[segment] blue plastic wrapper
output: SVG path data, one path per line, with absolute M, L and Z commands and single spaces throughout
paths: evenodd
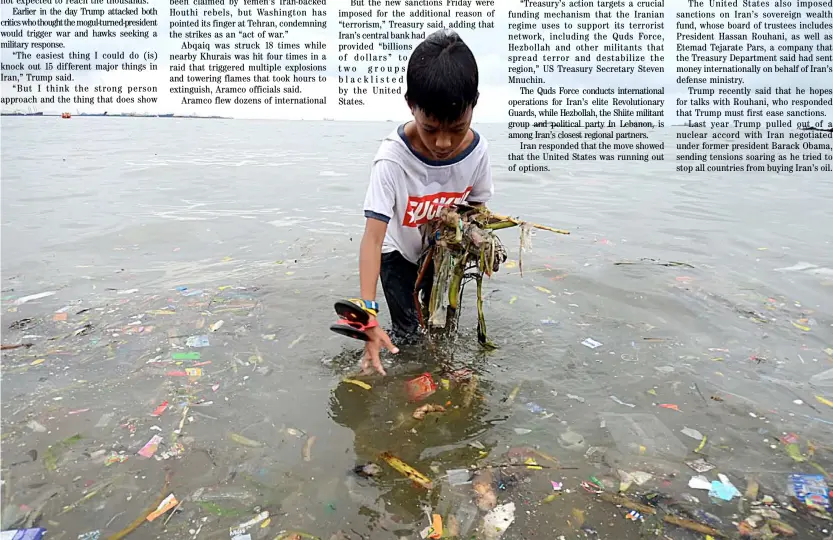
M 788 480 L 788 494 L 795 497 L 800 501 L 808 505 L 823 508 L 829 510 L 831 507 L 827 484 L 823 475 L 790 474 Z
M 9 530 L 0 532 L 0 540 L 41 540 L 46 530 L 45 528 L 32 528 L 28 529 Z

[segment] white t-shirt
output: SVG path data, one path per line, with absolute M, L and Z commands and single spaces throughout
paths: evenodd
M 438 209 L 442 206 L 466 201 L 484 203 L 489 201 L 494 191 L 486 140 L 476 132 L 470 145 L 457 156 L 449 160 L 437 161 L 419 155 L 408 142 L 402 125 L 383 140 L 373 161 L 369 185 L 364 204 L 365 217 L 386 221 L 388 226 L 382 249 L 383 253 L 399 251 L 405 259 L 417 263 L 422 250 L 422 237 L 418 227 L 435 217 Z

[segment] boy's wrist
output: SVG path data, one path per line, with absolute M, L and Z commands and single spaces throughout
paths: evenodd
M 374 300 L 362 300 L 364 307 L 365 311 L 366 311 L 375 318 L 379 312 L 379 307 L 378 303 Z
M 379 311 L 379 307 L 378 303 L 374 300 L 367 300 L 356 298 L 358 299 L 352 299 L 352 301 L 373 317 L 377 317 Z

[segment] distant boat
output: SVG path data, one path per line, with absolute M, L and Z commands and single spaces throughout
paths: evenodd
M 324 121 L 334 121 L 334 119 L 332 118 L 323 118 Z
M 67 112 L 65 112 L 61 114 L 61 118 L 64 119 L 70 119 L 71 117 L 71 113 Z

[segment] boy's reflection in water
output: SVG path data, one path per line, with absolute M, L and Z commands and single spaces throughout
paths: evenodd
M 443 477 L 448 469 L 468 468 L 491 451 L 495 444 L 489 444 L 487 415 L 489 411 L 483 398 L 490 391 L 490 385 L 479 377 L 472 379 L 446 368 L 429 368 L 415 357 L 415 351 L 425 347 L 416 346 L 403 349 L 396 357 L 397 365 L 384 377 L 361 378 L 373 387 L 369 391 L 349 382 L 341 381 L 331 393 L 329 408 L 331 418 L 337 423 L 353 431 L 357 465 L 372 462 L 380 466 L 381 473 L 371 479 L 348 483 L 358 487 L 372 485 L 380 490 L 385 509 L 402 525 L 426 522 L 423 505 L 434 507 L 446 486 Z M 415 485 L 378 457 L 383 452 L 389 452 L 431 479 L 435 486 L 431 500 L 426 499 L 427 491 Z M 405 382 L 429 371 L 438 388 L 435 393 L 418 402 L 409 402 Z M 417 407 L 425 404 L 443 405 L 447 412 L 427 414 L 423 420 L 414 419 L 412 415 Z M 467 444 L 476 441 L 484 445 L 482 450 Z M 477 387 L 473 393 L 471 385 Z

